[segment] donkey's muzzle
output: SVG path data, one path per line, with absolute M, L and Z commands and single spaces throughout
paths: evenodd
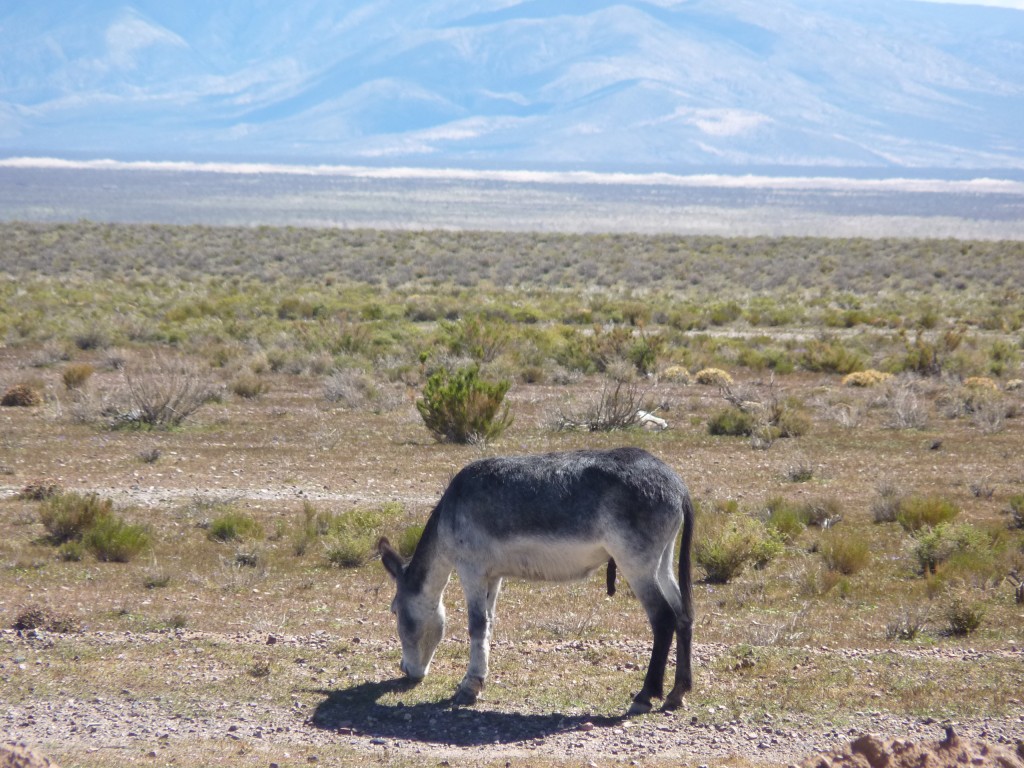
M 413 682 L 419 682 L 425 677 L 426 671 L 424 670 L 419 672 L 419 674 L 414 674 L 407 665 L 404 659 L 400 663 L 400 671 Z

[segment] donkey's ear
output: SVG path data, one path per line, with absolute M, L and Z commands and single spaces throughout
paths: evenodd
M 401 579 L 405 566 L 403 560 L 399 554 L 391 545 L 387 538 L 381 537 L 377 545 L 377 550 L 381 557 L 384 566 L 386 570 L 396 581 Z

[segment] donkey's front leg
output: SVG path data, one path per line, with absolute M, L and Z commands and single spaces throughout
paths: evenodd
M 462 579 L 466 595 L 469 624 L 470 648 L 470 661 L 466 675 L 458 687 L 452 703 L 459 705 L 471 705 L 475 703 L 484 687 L 489 667 L 489 647 L 494 615 L 494 606 L 501 583 L 500 579 L 487 582 L 480 581 L 471 583 Z

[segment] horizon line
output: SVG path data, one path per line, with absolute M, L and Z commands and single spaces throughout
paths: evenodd
M 71 170 L 104 170 L 182 172 L 247 175 L 337 176 L 391 180 L 416 179 L 462 181 L 490 181 L 519 184 L 575 184 L 788 189 L 835 191 L 946 192 L 1024 194 L 1024 182 L 987 176 L 958 180 L 935 178 L 859 178 L 836 176 L 788 176 L 778 175 L 710 173 L 681 174 L 666 172 L 537 171 L 492 169 L 480 170 L 461 168 L 426 168 L 410 166 L 379 167 L 344 164 L 296 164 L 261 162 L 131 161 L 110 159 L 72 160 L 56 157 L 13 156 L 0 158 L 0 168 Z

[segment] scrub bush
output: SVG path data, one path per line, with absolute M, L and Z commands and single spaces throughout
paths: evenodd
M 502 403 L 511 384 L 507 381 L 489 382 L 480 378 L 478 366 L 474 365 L 451 372 L 446 369 L 439 370 L 428 379 L 421 399 L 416 402 L 416 406 L 426 426 L 438 441 L 462 444 L 477 441 L 485 442 L 498 438 L 513 421 L 507 405 Z

